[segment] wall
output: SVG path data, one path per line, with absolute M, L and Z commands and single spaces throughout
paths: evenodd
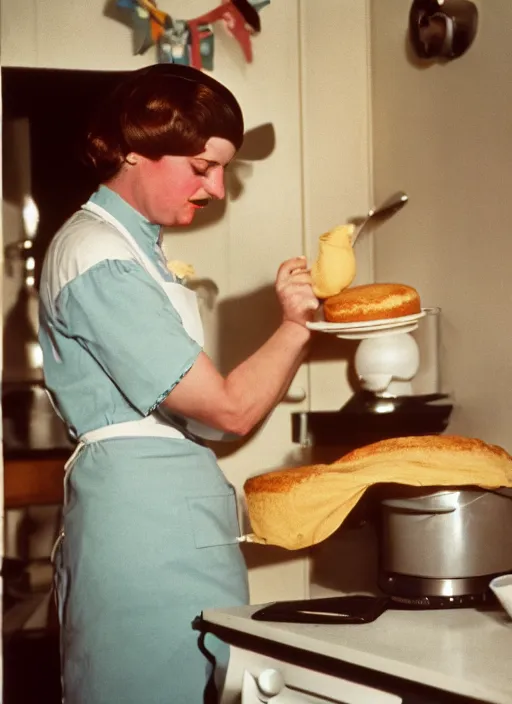
M 512 450 L 510 390 L 512 386 L 512 366 L 510 362 L 512 279 L 510 272 L 512 249 L 509 216 L 512 90 L 509 73 L 512 56 L 509 30 L 512 20 L 512 5 L 506 0 L 480 3 L 480 30 L 472 48 L 462 58 L 446 64 L 418 65 L 408 54 L 406 40 L 407 16 L 410 4 L 399 0 L 373 0 L 371 21 L 374 169 L 375 199 L 380 200 L 396 189 L 405 189 L 411 201 L 398 217 L 384 226 L 375 239 L 376 280 L 400 280 L 418 287 L 425 304 L 442 306 L 442 370 L 445 387 L 454 392 L 457 408 L 450 431 L 477 436 Z
M 303 1 L 301 19 L 302 69 L 301 75 L 304 188 L 304 222 L 306 237 L 306 252 L 311 262 L 316 255 L 318 236 L 334 226 L 365 214 L 370 206 L 371 195 L 369 69 L 369 4 L 366 0 L 355 3 L 351 0 L 325 0 L 318 2 Z M 348 361 L 354 346 L 320 334 L 315 338 L 309 367 L 310 379 L 310 410 L 338 410 L 353 392 L 348 381 Z M 361 237 L 356 246 L 358 272 L 355 283 L 369 283 L 373 278 L 372 238 Z

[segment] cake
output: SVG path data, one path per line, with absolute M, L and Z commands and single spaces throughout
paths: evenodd
M 376 283 L 365 285 L 355 286 L 325 300 L 323 307 L 325 320 L 329 322 L 347 323 L 396 318 L 419 313 L 421 312 L 421 303 L 419 294 L 413 287 L 402 284 L 392 283 Z

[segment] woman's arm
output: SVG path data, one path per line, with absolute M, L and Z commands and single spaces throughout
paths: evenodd
M 311 335 L 306 325 L 318 303 L 312 292 L 311 283 L 304 257 L 287 261 L 281 266 L 276 279 L 276 291 L 283 310 L 283 322 L 273 335 L 251 356 L 237 367 L 225 378 L 220 375 L 206 354 L 201 353 L 191 369 L 170 393 L 162 404 L 167 410 L 190 417 L 226 432 L 245 435 L 261 421 L 281 399 L 303 358 Z

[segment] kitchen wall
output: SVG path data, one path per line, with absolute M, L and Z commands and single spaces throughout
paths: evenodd
M 254 64 L 245 64 L 236 45 L 221 30 L 216 33 L 215 75 L 233 89 L 243 105 L 248 130 L 270 122 L 275 130 L 275 149 L 264 159 L 237 164 L 235 168 L 245 184 L 242 193 L 187 233 L 172 233 L 164 239 L 168 256 L 191 262 L 209 289 L 218 288 L 210 310 L 206 296 L 204 309 L 208 351 L 224 370 L 243 357 L 270 333 L 277 320 L 271 286 L 279 261 L 303 252 L 314 258 L 318 234 L 367 210 L 370 203 L 368 44 L 368 3 L 343 0 L 273 0 L 262 12 L 263 33 L 254 39 Z M 154 61 L 152 50 L 142 57 L 132 57 L 130 28 L 110 18 L 102 0 L 20 0 L 16 3 L 2 1 L 2 59 L 3 65 L 108 70 L 132 69 Z M 279 466 L 304 462 L 304 453 L 291 442 L 290 414 L 296 410 L 340 408 L 350 393 L 342 346 L 318 339 L 311 362 L 300 369 L 292 387 L 292 396 L 278 407 L 268 422 L 249 440 L 236 447 L 219 448 L 221 466 L 240 491 L 246 476 Z M 250 568 L 252 600 L 258 601 L 304 596 L 309 585 L 308 556 L 248 546 L 245 554 Z M 177 16 L 195 16 L 212 7 L 210 0 L 161 0 L 159 6 Z M 372 275 L 371 240 L 358 242 L 359 281 L 369 280 Z M 10 203 L 10 222 L 17 220 Z
M 371 61 L 372 71 L 374 188 L 377 201 L 400 187 L 410 195 L 409 205 L 375 236 L 375 270 L 377 281 L 399 280 L 417 286 L 425 304 L 442 307 L 442 367 L 445 389 L 453 391 L 457 407 L 450 430 L 457 433 L 473 435 L 512 450 L 511 360 L 512 328 L 512 248 L 510 206 L 512 135 L 512 84 L 510 80 L 512 6 L 508 0 L 476 3 L 480 11 L 479 31 L 472 49 L 458 60 L 442 64 L 421 64 L 411 56 L 405 40 L 410 3 L 399 0 L 371 0 Z

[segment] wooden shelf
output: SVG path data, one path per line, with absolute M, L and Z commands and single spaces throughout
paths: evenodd
M 4 503 L 6 510 L 34 505 L 58 505 L 63 503 L 63 483 L 65 459 L 61 457 L 17 458 L 4 457 Z

